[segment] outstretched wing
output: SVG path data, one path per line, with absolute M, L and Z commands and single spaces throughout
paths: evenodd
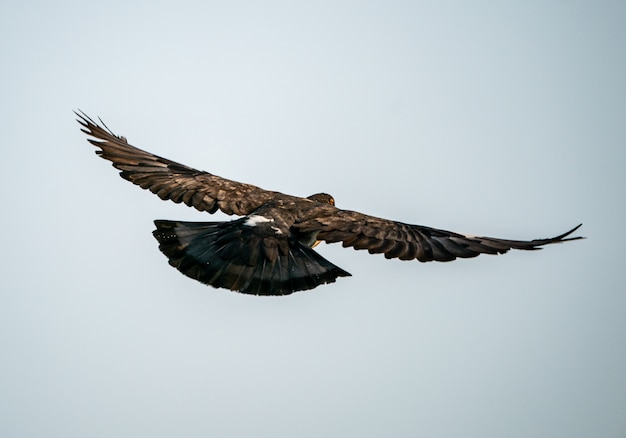
M 544 245 L 572 240 L 582 239 L 582 237 L 567 237 L 581 226 L 582 224 L 556 237 L 526 241 L 501 239 L 468 235 L 417 225 L 407 224 L 379 218 L 352 211 L 336 209 L 332 213 L 328 207 L 323 207 L 318 214 L 312 213 L 309 218 L 296 225 L 301 232 L 318 232 L 316 239 L 332 243 L 341 241 L 343 246 L 358 249 L 366 249 L 371 253 L 383 253 L 387 259 L 396 258 L 403 260 L 417 259 L 421 262 L 434 261 L 451 261 L 457 258 L 469 258 L 484 254 L 502 254 L 511 249 L 535 250 Z
M 88 141 L 100 149 L 95 152 L 103 158 L 112 162 L 113 166 L 121 171 L 120 175 L 125 179 L 156 194 L 163 200 L 171 200 L 177 203 L 182 202 L 199 210 L 214 213 L 219 209 L 226 214 L 246 215 L 281 193 L 267 191 L 255 186 L 230 180 L 174 162 L 129 145 L 126 138 L 114 135 L 103 122 L 101 127 L 85 114 L 81 112 L 75 114 L 80 118 L 76 120 L 83 126 L 82 131 L 91 136 Z

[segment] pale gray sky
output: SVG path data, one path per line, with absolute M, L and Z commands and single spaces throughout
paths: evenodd
M 2 131 L 3 243 L 0 270 L 0 435 L 4 437 L 408 437 L 626 437 L 626 276 L 623 259 L 626 187 L 626 3 L 605 1 L 433 2 L 269 1 L 125 2 L 21 2 L 3 5 L 0 15 L 0 126 Z M 354 275 L 336 283 L 286 297 L 262 298 L 217 290 L 189 280 L 168 265 L 151 234 L 153 219 L 222 220 L 160 199 L 122 180 L 108 163 L 96 157 L 70 112 L 80 107 L 137 146 L 200 169 L 267 188 L 304 196 L 323 190 L 334 195 L 339 206 L 389 218 L 467 233 L 519 239 L 551 237 L 583 221 L 580 233 L 589 239 L 532 253 L 520 252 L 441 264 L 393 261 L 333 245 L 320 245 L 319 253 Z

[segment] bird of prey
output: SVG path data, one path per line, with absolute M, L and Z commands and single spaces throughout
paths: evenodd
M 583 237 L 569 237 L 580 225 L 555 237 L 525 241 L 475 236 L 384 219 L 357 212 L 337 208 L 333 197 L 325 193 L 314 194 L 305 198 L 262 189 L 256 186 L 227 179 L 174 162 L 129 145 L 125 137 L 115 135 L 102 121 L 98 124 L 84 113 L 76 112 L 82 131 L 91 137 L 87 140 L 98 148 L 96 153 L 118 169 L 122 178 L 151 191 L 162 199 L 182 203 L 211 214 L 219 210 L 229 215 L 243 216 L 237 220 L 218 222 L 192 222 L 156 220 L 153 234 L 170 264 L 186 276 L 212 286 L 254 295 L 286 295 L 297 291 L 308 290 L 351 274 L 328 261 L 311 248 L 321 241 L 329 243 L 342 242 L 342 246 L 368 250 L 370 254 L 381 253 L 388 259 L 428 261 L 451 261 L 457 258 L 470 258 L 483 254 L 502 254 L 511 249 L 536 250 L 545 245 L 579 239 Z

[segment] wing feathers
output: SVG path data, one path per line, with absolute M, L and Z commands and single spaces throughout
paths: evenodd
M 85 114 L 77 112 L 78 121 L 82 127 L 82 131 L 92 137 L 87 140 L 99 149 L 95 152 L 101 157 L 112 162 L 113 166 L 119 170 L 123 178 L 158 195 L 161 199 L 184 203 L 199 210 L 214 213 L 218 208 L 227 214 L 247 215 L 263 204 L 276 197 L 276 193 L 267 191 L 255 186 L 230 180 L 188 167 L 137 148 L 129 144 L 125 138 L 113 134 L 103 122 L 101 127 Z
M 295 225 L 300 232 L 318 232 L 317 238 L 328 243 L 341 242 L 344 247 L 352 247 L 356 249 L 366 249 L 371 253 L 382 253 L 387 259 L 398 258 L 404 260 L 416 259 L 421 262 L 434 261 L 451 261 L 457 258 L 471 258 L 483 254 L 503 254 L 511 249 L 536 250 L 545 245 L 579 239 L 583 237 L 567 237 L 580 227 L 580 225 L 560 235 L 550 238 L 524 241 L 472 236 L 418 225 L 407 224 L 374 217 L 352 211 L 335 209 L 330 213 L 325 209 Z

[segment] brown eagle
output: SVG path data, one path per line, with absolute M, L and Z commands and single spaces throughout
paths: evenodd
M 121 177 L 154 193 L 162 199 L 181 203 L 212 214 L 219 210 L 229 215 L 244 216 L 235 220 L 223 222 L 191 222 L 156 220 L 153 234 L 159 243 L 159 248 L 168 258 L 170 264 L 185 275 L 208 285 L 256 295 L 284 295 L 313 288 L 351 274 L 329 262 L 312 249 L 320 241 L 331 243 L 342 241 L 342 246 L 368 250 L 370 254 L 381 253 L 389 259 L 428 261 L 450 261 L 459 258 L 470 258 L 482 254 L 503 254 L 510 249 L 535 250 L 544 245 L 579 239 L 583 237 L 567 237 L 582 225 L 555 237 L 524 241 L 472 236 L 428 227 L 397 222 L 337 208 L 332 196 L 321 192 L 305 198 L 285 194 L 230 180 L 177 163 L 131 146 L 124 137 L 117 136 L 101 121 L 102 127 L 85 114 L 76 112 L 82 131 L 92 137 L 87 140 L 100 149 L 95 152 L 119 169 Z

